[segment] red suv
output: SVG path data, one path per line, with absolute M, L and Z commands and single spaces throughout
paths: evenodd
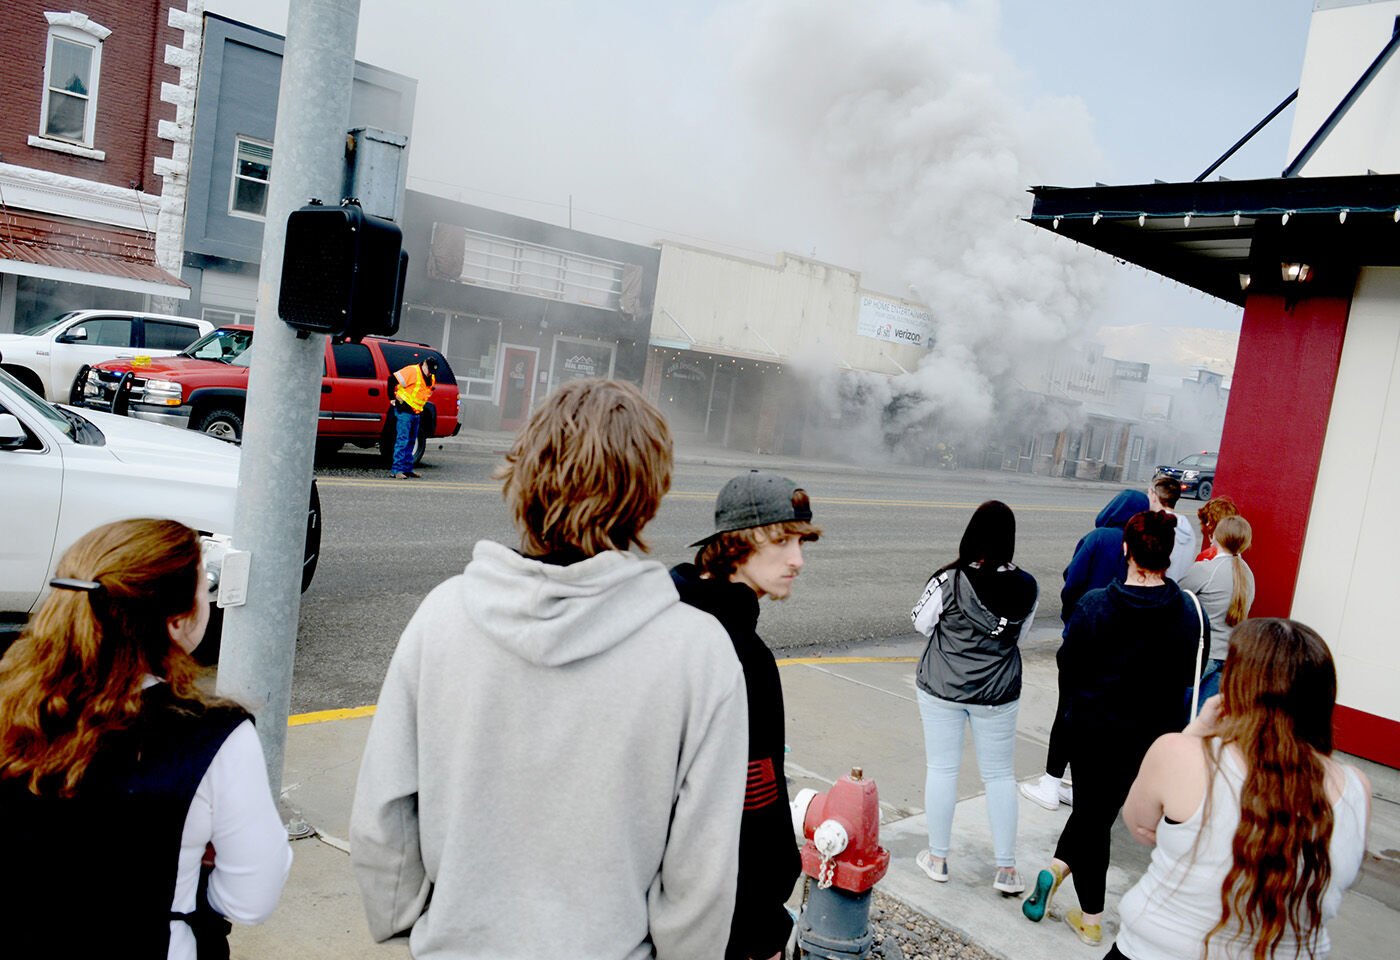
M 174 356 L 104 362 L 80 369 L 71 389 L 70 403 L 198 430 L 232 442 L 241 441 L 254 327 L 230 324 L 213 330 Z M 414 462 L 421 460 L 429 438 L 455 436 L 460 430 L 458 411 L 459 392 L 450 366 L 439 352 L 424 344 L 369 336 L 359 343 L 328 343 L 324 360 L 317 442 L 318 453 L 325 455 L 350 442 L 365 449 L 377 445 L 384 458 L 392 457 L 395 426 L 390 410 L 392 372 L 431 356 L 438 360 L 436 386 L 424 410 Z

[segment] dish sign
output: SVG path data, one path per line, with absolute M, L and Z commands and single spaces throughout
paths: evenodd
M 909 304 L 874 296 L 861 294 L 857 334 L 884 341 L 922 347 L 931 346 L 933 334 L 933 319 L 927 311 Z

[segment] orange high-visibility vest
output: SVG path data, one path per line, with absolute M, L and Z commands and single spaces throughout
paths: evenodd
M 425 379 L 420 364 L 413 364 L 396 371 L 395 376 L 398 383 L 394 393 L 397 399 L 407 404 L 416 413 L 421 413 L 426 403 L 430 399 L 435 378 Z

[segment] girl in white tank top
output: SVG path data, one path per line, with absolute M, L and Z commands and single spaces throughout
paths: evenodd
M 1355 881 L 1364 855 L 1371 786 L 1360 772 L 1330 759 L 1337 678 L 1329 649 L 1313 630 L 1292 620 L 1258 619 L 1243 621 L 1232 634 L 1219 697 L 1212 697 L 1182 734 L 1165 734 L 1147 752 L 1122 813 L 1136 840 L 1155 846 L 1147 872 L 1119 904 L 1120 928 L 1111 956 L 1137 960 L 1200 960 L 1209 951 L 1209 960 L 1251 960 L 1261 946 L 1270 956 L 1322 959 L 1331 951 L 1326 925 L 1336 914 L 1344 891 Z M 1280 854 L 1295 867 L 1282 868 L 1252 850 Z M 1238 864 L 1234 850 L 1237 834 L 1245 841 Z M 1325 860 L 1331 869 L 1324 884 L 1320 865 Z M 1232 906 L 1223 913 L 1223 892 Z M 1324 832 L 1330 809 L 1331 834 Z M 1316 896 L 1316 911 L 1307 905 Z
M 1234 749 L 1218 750 L 1220 762 L 1215 774 L 1208 822 L 1203 822 L 1204 800 L 1191 817 L 1180 824 L 1163 819 L 1156 828 L 1156 843 L 1147 872 L 1119 903 L 1120 929 L 1116 942 L 1121 953 L 1133 960 L 1193 960 L 1203 955 L 1205 938 L 1221 916 L 1221 889 L 1233 861 L 1232 844 L 1240 817 L 1240 792 L 1244 778 L 1243 763 Z M 1333 806 L 1334 824 L 1329 847 L 1332 875 L 1321 902 L 1321 925 L 1315 932 L 1313 951 L 1317 958 L 1327 957 L 1331 946 L 1325 926 L 1336 914 L 1344 891 L 1354 883 L 1364 856 L 1367 794 L 1355 769 L 1343 766 L 1345 783 L 1341 796 Z M 1211 958 L 1247 960 L 1252 954 L 1252 943 L 1240 940 L 1238 923 L 1211 938 Z M 1296 950 L 1296 941 L 1286 930 L 1277 957 L 1308 956 L 1308 949 Z

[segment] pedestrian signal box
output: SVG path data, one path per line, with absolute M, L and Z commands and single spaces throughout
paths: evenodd
M 402 249 L 402 231 L 394 222 L 365 214 L 356 200 L 346 199 L 336 208 L 314 202 L 293 212 L 288 218 L 278 310 L 280 317 L 293 328 L 356 341 L 368 335 L 390 336 L 398 330 L 408 257 Z

